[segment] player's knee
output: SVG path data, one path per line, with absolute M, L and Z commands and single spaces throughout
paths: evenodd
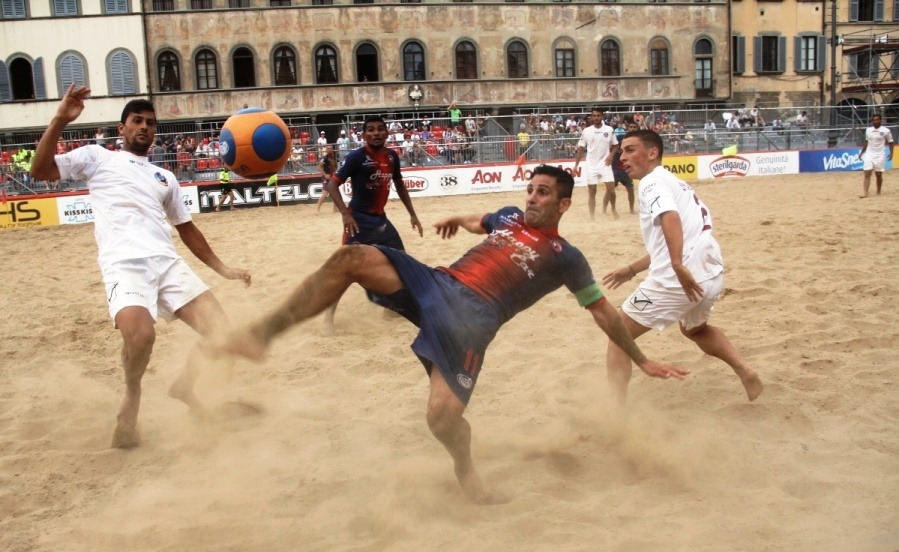
M 155 341 L 155 328 L 151 325 L 141 325 L 122 332 L 126 348 L 130 352 L 137 353 L 147 351 L 151 351 Z
M 331 257 L 326 264 L 341 271 L 349 274 L 353 274 L 359 271 L 364 270 L 370 254 L 371 246 L 361 245 L 347 245 L 339 248 Z
M 461 417 L 461 413 L 449 401 L 438 398 L 433 398 L 428 402 L 427 415 L 426 415 L 429 428 L 434 435 L 439 437 L 451 432 Z

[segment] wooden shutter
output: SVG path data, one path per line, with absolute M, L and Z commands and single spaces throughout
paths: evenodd
M 46 81 L 44 73 L 44 65 L 43 58 L 39 57 L 34 62 L 32 70 L 33 70 L 34 89 L 35 99 L 42 100 L 47 99 L 46 85 Z
M 0 102 L 12 100 L 12 96 L 11 83 L 8 68 L 5 62 L 0 61 Z

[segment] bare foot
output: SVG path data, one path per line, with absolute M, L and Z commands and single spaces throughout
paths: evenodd
M 134 448 L 140 444 L 140 437 L 138 432 L 136 426 L 129 426 L 119 423 L 115 428 L 112 439 L 111 446 L 115 448 Z
M 488 505 L 504 504 L 510 502 L 510 498 L 498 494 L 486 488 L 480 478 L 475 469 L 472 467 L 464 472 L 457 468 L 456 473 L 458 480 L 463 491 L 468 498 L 477 504 Z
M 745 389 L 750 402 L 754 401 L 762 393 L 764 386 L 757 374 L 753 370 L 740 378 Z
M 619 220 L 620 218 L 619 214 L 617 212 L 613 212 L 613 216 L 614 220 Z
M 224 336 L 202 339 L 198 344 L 200 349 L 208 358 L 217 359 L 227 355 L 238 356 L 259 362 L 265 358 L 269 344 L 256 329 L 249 327 L 232 331 Z
M 202 414 L 206 412 L 205 407 L 193 391 L 193 382 L 188 380 L 188 378 L 183 375 L 178 377 L 175 381 L 169 388 L 168 393 L 170 397 L 182 401 L 192 410 Z
M 864 199 L 868 197 L 867 195 L 863 195 L 859 196 L 860 199 Z

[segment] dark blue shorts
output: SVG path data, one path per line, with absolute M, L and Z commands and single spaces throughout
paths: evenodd
M 613 170 L 614 178 L 616 183 L 620 183 L 627 188 L 633 188 L 633 181 L 631 177 L 625 171 L 617 170 Z
M 487 347 L 493 339 L 501 324 L 495 309 L 472 291 L 446 273 L 430 268 L 402 251 L 378 246 L 395 267 L 404 285 L 404 289 L 383 299 L 383 305 L 400 313 L 419 327 L 420 331 L 411 347 L 430 375 L 431 366 L 437 366 L 447 383 L 463 404 L 468 404 L 477 380 Z
M 344 236 L 343 244 L 350 245 L 355 244 L 382 245 L 396 249 L 404 250 L 404 245 L 400 236 L 397 230 L 385 215 L 374 215 L 363 212 L 356 211 L 352 211 L 352 215 L 359 229 L 355 235 L 348 237 Z

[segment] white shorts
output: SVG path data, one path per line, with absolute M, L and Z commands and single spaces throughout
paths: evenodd
M 587 185 L 595 185 L 603 183 L 614 183 L 615 181 L 613 170 L 611 166 L 602 164 L 600 167 L 593 169 L 589 168 L 585 170 L 585 181 Z
M 885 160 L 886 156 L 882 154 L 877 156 L 865 154 L 863 157 L 863 170 L 868 171 L 872 170 L 876 172 L 883 172 L 885 165 Z
M 190 268 L 182 258 L 151 257 L 116 262 L 106 268 L 102 275 L 105 286 L 109 312 L 114 324 L 117 313 L 127 306 L 138 306 L 146 308 L 155 320 L 160 316 L 167 321 L 173 321 L 175 312 L 209 289 L 203 282 Z
M 661 331 L 675 322 L 680 322 L 687 330 L 695 328 L 707 322 L 710 318 L 714 303 L 723 290 L 723 272 L 712 278 L 700 283 L 704 293 L 703 298 L 698 302 L 690 302 L 682 288 L 664 288 L 649 280 L 642 282 L 635 292 L 622 304 L 622 311 L 640 325 Z

